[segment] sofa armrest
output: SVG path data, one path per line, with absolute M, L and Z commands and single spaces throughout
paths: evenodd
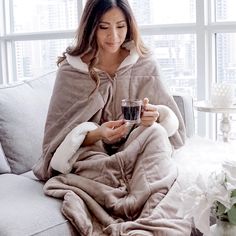
M 194 135 L 195 131 L 195 126 L 193 106 L 193 99 L 190 95 L 186 95 L 174 94 L 173 97 L 176 102 L 181 113 L 186 127 L 186 131 L 187 137 L 190 137 Z

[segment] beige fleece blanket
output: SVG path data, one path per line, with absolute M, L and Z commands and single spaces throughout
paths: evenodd
M 159 123 L 147 128 L 141 126 L 135 129 L 130 135 L 124 146 L 115 154 L 111 156 L 107 155 L 100 141 L 93 146 L 80 148 L 77 153 L 78 158 L 74 166 L 73 173 L 57 176 L 50 179 L 45 185 L 44 189 L 45 193 L 51 196 L 59 198 L 64 198 L 62 209 L 63 214 L 70 220 L 80 234 L 85 236 L 94 235 L 133 235 L 184 236 L 191 235 L 190 223 L 176 216 L 178 208 L 180 186 L 177 180 L 178 174 L 177 170 L 170 158 L 172 149 L 164 128 Z
M 47 181 L 44 188 L 45 193 L 50 196 L 63 199 L 62 211 L 81 235 L 132 235 L 185 236 L 190 235 L 190 226 L 188 222 L 176 216 L 179 202 L 179 192 L 178 173 L 171 158 L 172 148 L 178 148 L 184 144 L 185 136 L 185 129 L 182 117 L 174 100 L 162 83 L 159 77 L 159 72 L 155 62 L 151 57 L 137 59 L 137 63 L 124 66 L 117 71 L 116 77 L 112 80 L 103 72 L 99 72 L 100 80 L 99 89 L 89 96 L 95 87 L 94 81 L 90 79 L 87 73 L 66 63 L 59 68 L 51 100 L 46 123 L 43 145 L 43 154 L 33 169 L 36 176 L 41 180 Z M 168 106 L 175 114 L 178 119 L 179 129 L 168 139 L 166 131 L 161 125 L 157 124 L 147 128 L 141 127 L 134 129 L 127 140 L 114 155 L 108 155 L 101 141 L 92 146 L 80 147 L 72 156 L 73 163 L 70 173 L 62 174 L 52 167 L 52 159 L 61 144 L 75 127 L 85 122 L 92 122 L 99 125 L 106 121 L 122 119 L 122 114 L 120 102 L 124 98 L 135 98 L 142 99 L 147 96 L 151 104 Z

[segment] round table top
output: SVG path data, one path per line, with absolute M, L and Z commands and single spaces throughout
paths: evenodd
M 233 106 L 227 107 L 217 107 L 212 105 L 211 101 L 198 101 L 194 103 L 194 106 L 196 110 L 205 112 L 222 113 L 236 113 L 236 104 L 231 105 Z

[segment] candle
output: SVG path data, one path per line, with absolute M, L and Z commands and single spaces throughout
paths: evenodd
M 219 83 L 213 83 L 211 89 L 211 102 L 214 107 L 221 107 L 223 108 L 232 106 L 234 101 L 234 86 L 233 84 Z

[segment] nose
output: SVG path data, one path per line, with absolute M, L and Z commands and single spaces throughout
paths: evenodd
M 109 32 L 109 35 L 108 35 L 110 39 L 112 39 L 113 40 L 118 38 L 118 31 L 116 27 L 112 27 Z

